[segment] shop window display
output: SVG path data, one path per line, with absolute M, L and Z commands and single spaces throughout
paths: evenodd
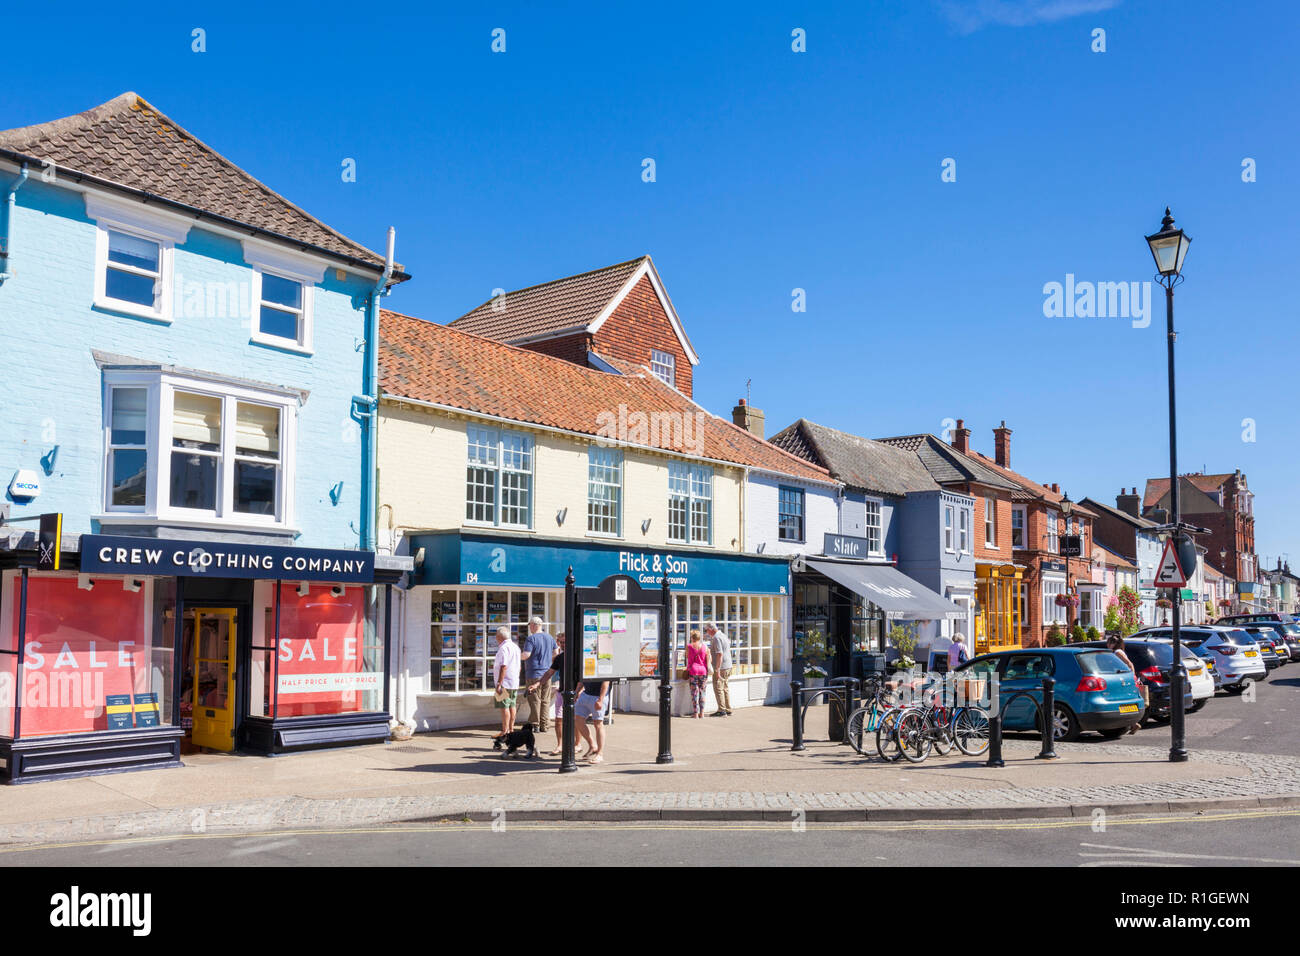
M 485 692 L 493 689 L 495 676 L 491 666 L 497 650 L 496 629 L 505 625 L 518 645 L 526 635 L 529 618 L 535 616 L 542 618 L 546 630 L 553 635 L 564 626 L 557 621 L 561 613 L 563 594 L 559 592 L 521 591 L 435 590 L 431 597 L 430 646 L 430 689 L 435 692 Z

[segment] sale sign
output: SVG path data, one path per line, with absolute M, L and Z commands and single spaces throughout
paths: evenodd
M 359 712 L 365 709 L 365 694 L 382 689 L 382 672 L 367 668 L 363 652 L 365 634 L 366 594 L 362 587 L 346 588 L 337 596 L 330 586 L 311 586 L 306 595 L 299 595 L 295 586 L 281 584 L 280 589 L 280 633 L 278 643 L 278 713 L 281 717 Z

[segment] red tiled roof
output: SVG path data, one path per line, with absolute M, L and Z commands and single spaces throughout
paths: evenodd
M 617 437 L 601 431 L 620 419 L 626 423 L 626 441 L 683 455 L 714 459 L 816 481 L 832 482 L 828 472 L 778 448 L 725 419 L 714 416 L 640 367 L 616 362 L 623 374 L 601 372 L 492 339 L 381 309 L 379 362 L 382 391 L 392 397 L 404 397 L 512 420 L 596 436 Z M 636 435 L 636 412 L 648 417 L 667 414 L 690 431 L 643 427 L 644 436 Z
M 1218 491 L 1222 485 L 1235 475 L 1230 473 L 1215 475 L 1189 474 L 1181 475 L 1180 478 L 1189 481 L 1199 490 L 1208 494 Z M 1170 478 L 1148 478 L 1144 492 L 1143 508 L 1154 507 L 1168 493 L 1170 485 Z
M 622 263 L 506 293 L 498 299 L 490 299 L 449 324 L 459 330 L 507 342 L 515 342 L 561 332 L 581 329 L 591 324 L 648 257 L 642 256 Z
M 1043 500 L 1050 504 L 1058 505 L 1064 500 L 1064 495 L 1053 491 L 1049 488 L 1031 480 L 1010 469 L 1002 467 L 993 460 L 978 452 L 968 452 L 968 456 L 1021 486 L 1026 494 L 1013 493 L 1012 500 Z M 1097 518 L 1097 513 L 1076 502 L 1072 502 L 1072 514 L 1093 518 Z
M 32 126 L 0 131 L 0 148 L 39 159 L 118 185 L 144 192 L 313 247 L 382 267 L 384 257 L 345 237 L 276 193 L 202 142 L 136 94 L 129 91 L 97 107 L 72 116 Z

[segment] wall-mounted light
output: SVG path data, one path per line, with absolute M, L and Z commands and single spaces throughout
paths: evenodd
M 300 581 L 295 592 L 300 596 L 307 596 L 309 592 L 310 588 L 309 582 L 305 581 Z
M 556 517 L 557 525 L 562 526 L 567 516 L 567 507 L 558 510 Z
M 123 590 L 130 592 L 138 592 L 141 590 L 143 582 L 137 579 L 128 578 L 123 578 Z
M 50 477 L 53 473 L 59 450 L 59 445 L 55 444 L 40 460 L 41 464 L 46 475 Z
M 340 501 L 344 482 L 340 480 L 330 488 L 329 495 L 334 506 L 338 505 Z
M 93 590 L 95 583 L 88 574 L 78 574 L 78 581 L 77 585 L 79 589 L 87 591 Z
M 331 595 L 337 598 L 343 596 L 345 592 L 344 586 L 340 584 L 336 584 L 331 587 Z
M 641 525 L 641 529 L 644 534 L 648 533 L 649 527 L 650 529 L 652 519 L 648 518 L 643 521 Z

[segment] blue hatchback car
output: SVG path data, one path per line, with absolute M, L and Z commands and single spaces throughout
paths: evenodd
M 1143 703 L 1132 669 L 1111 652 L 1102 648 L 1066 645 L 997 652 L 977 657 L 959 667 L 957 671 L 978 674 L 987 681 L 997 673 L 1003 726 L 1007 730 L 1039 730 L 1036 701 L 1041 700 L 1042 678 L 1051 676 L 1055 681 L 1054 737 L 1059 740 L 1074 741 L 1085 731 L 1097 731 L 1106 739 L 1116 739 L 1143 716 Z M 1020 691 L 1035 692 L 1032 700 L 1024 696 L 1011 700 Z

